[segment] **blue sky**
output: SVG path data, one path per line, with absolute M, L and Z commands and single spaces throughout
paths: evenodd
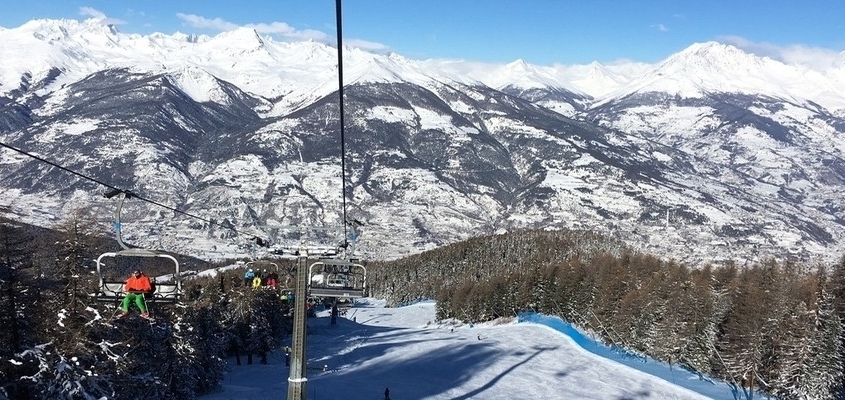
M 695 43 L 714 40 L 737 45 L 749 51 L 787 61 L 805 58 L 830 58 L 845 48 L 845 2 L 838 0 L 815 0 L 808 2 L 785 0 L 721 0 L 699 1 L 641 0 L 482 0 L 348 0 L 343 3 L 343 29 L 344 43 L 381 51 L 392 51 L 413 59 L 442 58 L 501 63 L 522 59 L 533 64 L 584 64 L 594 61 L 607 63 L 623 60 L 655 63 Z M 335 0 L 209 1 L 146 0 L 133 2 L 109 0 L 31 0 L 27 1 L 5 1 L 0 4 L 0 27 L 14 28 L 34 18 L 64 18 L 81 20 L 93 17 L 105 18 L 126 33 L 176 32 L 213 34 L 238 26 L 249 26 L 287 40 L 309 38 L 327 42 L 335 42 Z

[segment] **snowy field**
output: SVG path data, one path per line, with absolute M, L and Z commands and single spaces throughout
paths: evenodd
M 309 366 L 307 398 L 311 400 L 384 400 L 384 389 L 389 387 L 391 400 L 487 399 L 493 400 L 536 399 L 733 399 L 727 385 L 703 381 L 681 369 L 650 361 L 628 357 L 591 342 L 587 343 L 579 333 L 563 329 L 550 318 L 540 318 L 541 323 L 517 322 L 481 324 L 477 325 L 434 323 L 435 306 L 432 301 L 396 308 L 385 308 L 382 300 L 362 299 L 332 326 L 328 311 L 308 320 L 307 355 Z M 286 399 L 288 371 L 282 351 L 274 351 L 268 365 L 254 364 L 237 366 L 232 358 L 221 391 L 200 398 L 206 400 L 262 399 Z

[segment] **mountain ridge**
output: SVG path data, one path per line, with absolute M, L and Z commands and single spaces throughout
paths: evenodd
M 283 76 L 289 74 L 299 79 L 305 78 L 300 72 L 307 70 L 314 75 L 321 75 L 323 81 L 334 81 L 337 52 L 329 46 L 314 42 L 277 42 L 249 28 L 241 28 L 213 36 L 201 35 L 198 39 L 190 40 L 191 36 L 179 33 L 168 35 L 158 33 L 150 35 L 124 34 L 111 27 L 103 27 L 92 20 L 81 22 L 73 20 L 36 20 L 17 28 L 5 30 L 4 35 L 20 38 L 21 34 L 11 34 L 28 32 L 36 36 L 42 35 L 35 27 L 47 25 L 50 31 L 59 30 L 64 33 L 64 39 L 93 35 L 101 35 L 100 41 L 110 45 L 113 59 L 120 60 L 115 54 L 121 53 L 112 45 L 120 43 L 151 58 L 154 62 L 138 62 L 141 58 L 135 57 L 135 64 L 149 69 L 151 64 L 166 69 L 182 68 L 189 65 L 201 65 L 211 63 L 221 55 L 221 49 L 237 46 L 241 51 L 261 49 L 261 54 L 269 57 L 282 71 L 275 74 Z M 693 43 L 685 49 L 650 67 L 606 66 L 596 63 L 585 66 L 533 66 L 518 60 L 497 68 L 484 67 L 488 72 L 477 79 L 496 89 L 515 84 L 518 79 L 508 77 L 507 70 L 513 70 L 515 65 L 522 65 L 521 69 L 529 68 L 544 78 L 530 80 L 537 84 L 533 87 L 523 80 L 523 89 L 542 87 L 555 87 L 573 92 L 586 94 L 599 100 L 607 90 L 571 83 L 579 75 L 571 71 L 588 68 L 592 74 L 597 86 L 615 86 L 617 91 L 625 92 L 625 87 L 636 88 L 636 81 L 649 74 L 661 75 L 664 64 L 674 65 L 691 60 L 720 60 L 716 65 L 746 59 L 733 65 L 744 66 L 756 63 L 768 63 L 768 67 L 795 69 L 799 72 L 813 75 L 814 86 L 835 87 L 839 77 L 845 76 L 845 62 L 822 73 L 804 68 L 792 67 L 769 58 L 752 55 L 734 46 L 715 42 Z M 466 68 L 450 61 L 420 62 L 405 59 L 404 67 L 413 65 L 416 71 L 434 71 L 439 67 L 439 73 L 451 73 L 450 79 L 457 75 L 468 75 L 457 71 L 472 71 L 472 67 Z M 381 55 L 349 48 L 343 61 L 350 66 L 368 60 L 375 60 L 394 65 L 395 55 Z M 257 89 L 255 85 L 245 85 L 244 76 L 226 76 L 221 67 L 211 73 L 239 86 L 254 89 L 252 93 L 269 98 L 275 97 L 265 84 L 263 89 Z M 311 50 L 310 56 L 296 63 L 287 58 L 291 53 L 302 54 L 296 48 L 304 44 L 321 51 Z M 845 96 L 830 93 L 832 110 L 845 109 Z M 242 57 L 233 64 L 260 64 L 269 60 L 255 60 L 248 57 Z M 160 57 L 168 50 L 172 52 L 178 51 L 184 53 L 181 57 Z M 8 54 L 3 54 L 5 59 L 13 60 L 17 66 L 23 63 Z M 110 67 L 126 65 L 102 59 L 101 63 L 111 63 Z M 156 43 L 155 51 L 149 52 L 149 46 L 140 43 Z M 234 44 L 229 43 L 231 37 L 245 38 L 250 40 L 236 40 Z M 44 44 L 44 40 L 29 41 L 28 46 L 39 43 Z M 605 76 L 611 67 L 616 78 Z M 70 41 L 65 47 L 78 46 L 82 44 Z M 756 79 L 755 74 L 746 73 L 743 77 Z M 253 43 L 248 49 L 244 48 L 243 43 Z M 701 53 L 715 53 L 702 57 Z M 619 73 L 626 77 L 620 80 Z M 811 96 L 796 96 L 805 99 Z M 262 78 L 267 80 L 266 72 Z M 59 44 L 49 41 L 51 45 Z
M 349 49 L 344 52 L 345 146 L 341 146 L 338 109 L 336 50 L 315 42 L 278 43 L 247 29 L 211 37 L 124 34 L 104 28 L 78 33 L 87 25 L 71 23 L 64 27 L 68 38 L 97 34 L 101 38 L 80 43 L 65 40 L 50 42 L 51 51 L 39 54 L 46 42 L 22 27 L 1 31 L 0 56 L 9 62 L 0 67 L 0 135 L 5 143 L 52 158 L 55 162 L 204 218 L 204 223 L 136 204 L 127 206 L 127 226 L 136 225 L 134 240 L 210 258 L 228 251 L 259 252 L 247 243 L 254 234 L 281 243 L 298 237 L 289 227 L 338 225 L 344 218 L 362 221 L 360 252 L 371 258 L 396 258 L 476 235 L 527 228 L 588 229 L 628 240 L 643 250 L 693 263 L 785 257 L 834 259 L 843 243 L 840 193 L 845 189 L 845 123 L 836 104 L 845 104 L 836 87 L 836 70 L 813 73 L 801 81 L 801 69 L 714 42 L 693 45 L 656 65 L 541 67 L 518 61 L 498 67 L 438 60 L 419 61 Z M 0 152 L 0 184 L 4 209 L 30 222 L 47 224 L 79 205 L 105 210 L 113 206 L 95 195 L 97 185 L 72 179 L 18 155 Z M 248 37 L 245 47 L 217 46 L 233 37 Z M 34 53 L 20 58 L 21 43 L 35 40 Z M 737 70 L 770 79 L 740 79 Z M 592 95 L 582 83 L 593 82 Z M 223 225 L 250 235 L 236 235 Z

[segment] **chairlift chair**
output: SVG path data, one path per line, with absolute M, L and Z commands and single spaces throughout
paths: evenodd
M 126 294 L 124 290 L 125 280 L 116 281 L 113 274 L 107 274 L 104 259 L 109 258 L 119 259 L 124 258 L 136 258 L 142 261 L 158 258 L 167 260 L 173 264 L 172 282 L 158 282 L 156 277 L 150 277 L 151 282 L 154 286 L 154 292 L 145 299 L 147 303 L 174 303 L 178 301 L 182 292 L 182 286 L 179 262 L 172 256 L 161 251 L 139 248 L 131 248 L 124 243 L 121 236 L 120 214 L 124 200 L 132 197 L 131 192 L 116 190 L 104 195 L 108 198 L 121 195 L 116 213 L 115 231 L 117 241 L 123 250 L 103 253 L 97 258 L 96 263 L 98 278 L 98 289 L 94 296 L 97 301 L 118 303 Z
M 258 270 L 258 265 L 268 266 L 272 266 L 272 271 L 279 275 L 280 271 L 279 265 L 273 262 L 260 260 L 262 261 L 250 261 L 245 263 L 244 267 L 248 269 Z M 266 269 L 265 267 L 261 269 Z
M 99 289 L 95 296 L 97 301 L 110 302 L 119 302 L 125 295 L 124 288 L 125 280 L 118 281 L 106 278 L 104 264 L 103 260 L 108 257 L 118 258 L 121 257 L 162 258 L 170 261 L 174 266 L 173 282 L 158 282 L 156 277 L 149 277 L 155 289 L 151 296 L 147 296 L 145 300 L 149 303 L 175 303 L 179 298 L 182 292 L 179 265 L 178 261 L 173 257 L 168 254 L 159 251 L 137 248 L 129 248 L 114 252 L 107 252 L 100 255 L 96 261 L 97 272 L 99 279 Z
M 362 265 L 348 260 L 334 259 L 325 259 L 312 263 L 309 269 L 309 296 L 313 297 L 342 298 L 359 298 L 364 297 L 366 289 L 366 268 Z
M 263 260 L 256 261 L 250 261 L 245 264 L 245 268 L 254 270 L 257 277 L 259 270 L 259 266 L 261 266 L 261 269 L 266 271 L 269 267 L 269 272 L 276 275 L 276 287 L 280 287 L 281 283 L 279 282 L 280 278 L 280 274 L 281 270 L 278 264 L 274 262 Z M 267 282 L 262 282 L 262 285 L 267 285 Z M 261 279 L 267 279 L 265 277 Z

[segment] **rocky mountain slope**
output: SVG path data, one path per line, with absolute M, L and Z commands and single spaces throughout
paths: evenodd
M 773 256 L 825 262 L 842 256 L 845 179 L 845 62 L 827 72 L 791 66 L 719 43 L 697 43 L 655 65 L 541 67 L 520 62 L 482 67 L 442 61 L 420 61 L 344 48 L 344 128 L 341 133 L 337 87 L 337 50 L 318 43 L 282 43 L 243 28 L 213 37 L 180 35 L 127 35 L 91 22 L 40 20 L 0 33 L 0 138 L 4 144 L 37 155 L 66 168 L 191 215 L 179 213 L 141 201 L 129 201 L 123 218 L 125 236 L 140 244 L 213 259 L 234 250 L 253 255 L 264 250 L 251 245 L 253 236 L 268 238 L 275 246 L 337 242 L 336 230 L 310 230 L 302 227 L 339 227 L 344 215 L 359 224 L 357 253 L 368 258 L 394 258 L 477 235 L 526 228 L 580 228 L 600 231 L 657 254 L 695 263 L 733 259 L 743 262 Z M 47 226 L 78 206 L 92 207 L 109 222 L 116 204 L 103 198 L 104 186 L 4 147 L 0 153 L 0 212 L 28 222 Z

